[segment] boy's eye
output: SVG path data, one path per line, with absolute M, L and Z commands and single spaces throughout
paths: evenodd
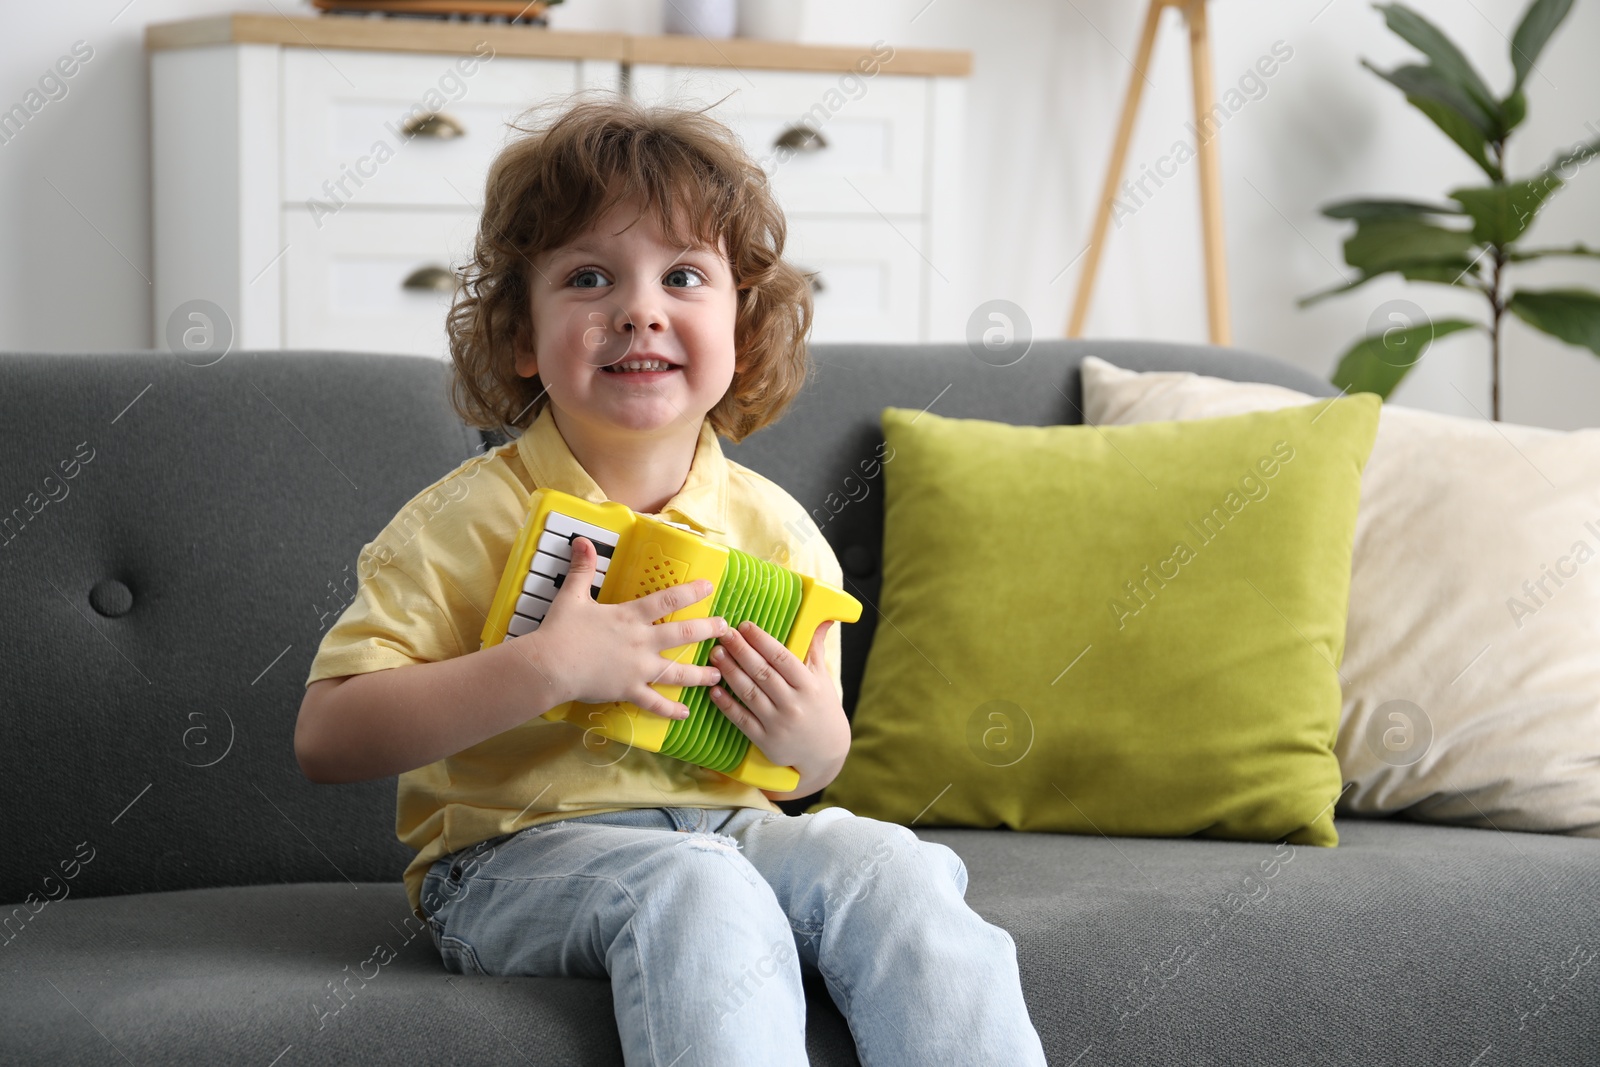
M 589 268 L 584 268 L 573 274 L 568 281 L 570 285 L 580 288 L 596 288 L 610 284 L 603 275 L 595 269 Z
M 669 271 L 664 280 L 668 286 L 677 287 L 695 287 L 705 283 L 703 276 L 693 268 L 679 267 Z

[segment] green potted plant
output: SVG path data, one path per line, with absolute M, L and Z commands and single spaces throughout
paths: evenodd
M 1369 391 L 1387 397 L 1434 339 L 1460 330 L 1482 329 L 1490 339 L 1492 419 L 1500 418 L 1501 330 L 1506 312 L 1563 341 L 1600 354 L 1600 294 L 1579 288 L 1509 289 L 1507 267 L 1553 256 L 1600 256 L 1600 249 L 1579 243 L 1559 247 L 1525 248 L 1519 242 L 1543 205 L 1585 163 L 1600 153 L 1600 137 L 1559 153 L 1534 176 L 1509 181 L 1505 172 L 1507 142 L 1528 111 L 1523 88 L 1540 54 L 1570 10 L 1573 0 L 1532 0 L 1509 43 L 1514 79 L 1506 95 L 1496 96 L 1460 50 L 1433 24 L 1401 3 L 1377 4 L 1389 28 L 1422 53 L 1427 62 L 1407 64 L 1385 72 L 1363 59 L 1362 64 L 1393 85 L 1483 170 L 1489 184 L 1453 189 L 1446 194 L 1452 203 L 1425 203 L 1400 199 L 1355 199 L 1329 204 L 1321 210 L 1326 217 L 1355 222 L 1355 232 L 1343 243 L 1345 261 L 1359 273 L 1357 279 L 1299 300 L 1301 306 L 1353 289 L 1382 274 L 1396 273 L 1408 280 L 1453 286 L 1479 292 L 1487 302 L 1487 321 L 1398 315 L 1344 352 L 1330 380 L 1349 391 Z

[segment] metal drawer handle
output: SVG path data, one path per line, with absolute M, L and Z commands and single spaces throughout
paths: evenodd
M 787 128 L 775 140 L 774 147 L 787 149 L 797 152 L 815 152 L 825 149 L 829 145 L 820 133 L 803 124 L 797 124 Z
M 464 136 L 466 131 L 459 121 L 443 113 L 431 112 L 408 119 L 401 129 L 410 137 L 421 136 L 444 140 Z
M 454 292 L 460 285 L 460 279 L 454 272 L 436 265 L 429 265 L 417 269 L 407 276 L 402 284 L 402 289 L 447 292 Z

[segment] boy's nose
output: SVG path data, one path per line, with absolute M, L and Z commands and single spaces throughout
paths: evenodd
M 647 315 L 637 320 L 630 317 L 625 317 L 623 323 L 619 328 L 619 332 L 629 333 L 639 329 L 653 332 L 663 330 L 665 326 L 664 320 L 656 315 Z
M 658 332 L 666 328 L 665 312 L 658 295 L 652 291 L 652 287 L 630 288 L 620 294 L 614 328 L 620 333 L 631 333 L 635 331 Z

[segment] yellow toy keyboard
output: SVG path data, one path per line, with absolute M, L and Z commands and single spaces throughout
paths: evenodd
M 508 559 L 480 641 L 484 648 L 538 629 L 570 569 L 573 537 L 590 538 L 599 555 L 590 595 L 602 604 L 622 603 L 701 578 L 711 581 L 713 594 L 656 622 L 721 616 L 734 628 L 749 619 L 804 661 L 817 627 L 826 620 L 857 622 L 863 606 L 853 596 L 810 577 L 703 538 L 687 526 L 640 515 L 618 502 L 595 503 L 547 487 L 533 492 L 527 518 Z M 797 769 L 772 763 L 713 702 L 705 686 L 653 685 L 659 693 L 690 708 L 687 719 L 667 719 L 625 701 L 596 704 L 572 701 L 545 712 L 544 719 L 569 722 L 613 740 L 708 767 L 761 789 L 786 793 L 800 781 Z M 663 651 L 662 656 L 680 662 L 706 666 L 715 638 Z

